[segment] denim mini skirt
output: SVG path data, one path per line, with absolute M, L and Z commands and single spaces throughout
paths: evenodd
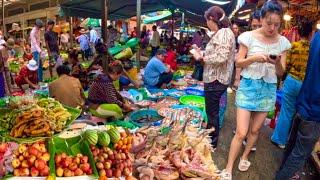
M 275 106 L 276 98 L 276 94 L 277 84 L 275 83 L 268 83 L 266 82 L 262 79 L 258 79 L 242 78 L 238 89 L 236 93 L 236 98 L 235 103 L 238 108 L 244 109 L 250 111 L 266 112 L 274 110 Z

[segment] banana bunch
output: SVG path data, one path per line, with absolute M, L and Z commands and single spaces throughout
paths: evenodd
M 10 134 L 11 136 L 16 138 L 25 137 L 30 137 L 47 136 L 51 136 L 53 133 L 53 131 L 50 120 L 46 117 L 45 109 L 39 107 L 35 107 L 28 110 L 22 112 L 15 118 L 15 122 L 14 125 L 11 130 Z
M 55 126 L 55 131 L 57 132 L 61 132 L 65 126 L 67 121 L 71 118 L 71 115 L 65 108 L 61 107 L 57 107 L 55 108 L 51 111 L 53 116 L 50 116 L 56 121 L 54 122 L 56 127 Z
M 67 121 L 71 118 L 71 114 L 62 106 L 62 104 L 52 98 L 42 98 L 44 99 L 40 99 L 37 103 L 39 106 L 45 108 L 49 118 L 53 123 L 55 127 L 54 126 L 54 131 L 57 132 L 61 132 L 64 128 L 66 124 Z

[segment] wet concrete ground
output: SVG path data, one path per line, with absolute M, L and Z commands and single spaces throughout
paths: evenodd
M 236 161 L 233 173 L 233 180 L 273 180 L 282 160 L 282 156 L 283 150 L 273 145 L 270 141 L 270 137 L 272 133 L 273 129 L 268 126 L 264 126 L 261 131 L 257 144 L 257 151 L 250 154 L 249 158 L 251 165 L 247 172 L 240 172 L 237 167 L 239 162 L 239 160 Z M 234 93 L 232 94 L 228 94 L 228 103 L 227 110 L 225 115 L 225 119 L 224 126 L 220 132 L 219 143 L 217 150 L 214 153 L 213 157 L 216 164 L 220 170 L 224 169 L 226 165 L 231 141 L 233 137 L 233 130 L 236 126 L 236 110 L 234 104 Z M 307 163 L 306 167 L 300 172 L 300 176 L 302 180 L 307 180 L 320 179 L 320 176 L 315 173 L 312 165 Z M 240 151 L 242 152 L 244 148 Z M 304 173 L 305 175 L 301 174 Z

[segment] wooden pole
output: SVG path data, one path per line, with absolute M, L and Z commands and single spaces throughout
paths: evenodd
M 173 38 L 174 34 L 174 12 L 176 11 L 172 10 L 171 11 L 172 14 L 171 19 L 171 38 Z
M 107 43 L 108 35 L 107 27 L 109 4 L 109 0 L 102 0 L 101 2 L 103 13 L 102 18 L 102 22 L 101 27 L 102 37 L 104 41 L 104 43 Z M 103 58 L 102 63 L 103 69 L 105 73 L 108 71 L 108 67 L 109 61 L 108 62 L 109 56 L 108 51 L 106 54 L 106 58 Z
M 2 0 L 2 26 L 3 36 L 7 35 L 6 34 L 5 28 L 5 24 L 4 20 L 5 18 L 4 5 L 4 0 Z
M 73 17 L 70 17 L 69 24 L 70 22 L 70 29 L 69 33 L 70 39 L 70 47 L 73 48 L 73 43 L 74 39 L 73 32 Z
M 136 14 L 137 18 L 136 23 L 137 23 L 136 27 L 137 33 L 137 38 L 140 38 L 141 36 L 141 0 L 137 0 L 137 16 Z M 136 63 L 138 71 L 140 70 L 140 65 L 141 49 L 139 44 L 137 48 L 136 59 Z
M 185 15 L 183 11 L 182 14 L 182 19 L 180 29 L 179 37 L 179 41 L 181 41 L 183 37 L 183 31 L 182 30 L 184 29 L 185 23 Z
M 109 0 L 102 0 L 102 11 L 103 9 L 102 22 L 101 27 L 102 37 L 105 43 L 107 40 L 107 29 L 108 13 L 108 8 Z

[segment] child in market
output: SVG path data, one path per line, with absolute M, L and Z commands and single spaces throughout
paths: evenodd
M 167 56 L 165 58 L 164 63 L 170 66 L 171 69 L 175 71 L 177 70 L 177 65 L 176 54 L 176 50 L 174 46 L 175 45 L 170 44 L 167 49 Z

